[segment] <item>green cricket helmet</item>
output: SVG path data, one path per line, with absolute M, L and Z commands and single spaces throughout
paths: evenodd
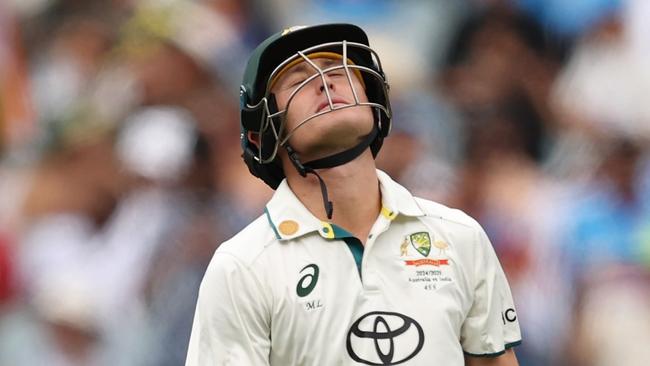
M 370 48 L 367 36 L 361 28 L 350 24 L 325 24 L 313 26 L 289 28 L 268 38 L 254 50 L 248 62 L 240 90 L 241 134 L 242 155 L 251 173 L 275 190 L 285 176 L 277 155 L 280 146 L 288 150 L 292 163 L 303 176 L 318 169 L 341 165 L 355 158 L 369 147 L 375 157 L 381 147 L 384 137 L 389 134 L 391 123 L 391 112 L 388 95 L 388 85 L 378 55 Z M 303 164 L 288 142 L 291 135 L 295 130 L 317 116 L 339 109 L 360 106 L 372 106 L 375 126 L 372 133 L 356 146 L 334 155 Z M 291 131 L 286 131 L 284 117 L 294 95 L 312 80 L 319 77 L 325 85 L 325 74 L 337 70 L 344 70 L 355 99 L 354 103 L 334 106 L 329 91 L 325 87 L 325 92 L 329 101 L 329 107 L 303 120 Z M 272 84 L 284 70 L 302 61 L 309 63 L 314 69 L 314 73 L 293 90 L 285 109 L 279 110 L 271 90 Z M 311 59 L 322 55 L 338 55 L 341 60 L 341 64 L 320 69 Z M 358 92 L 352 84 L 351 77 L 360 77 L 364 86 L 368 102 L 359 102 Z M 248 140 L 248 132 L 259 134 L 258 146 Z

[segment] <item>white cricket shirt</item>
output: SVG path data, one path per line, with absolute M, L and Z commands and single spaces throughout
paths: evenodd
M 464 365 L 464 354 L 494 356 L 521 342 L 520 331 L 508 283 L 489 240 L 479 224 L 464 213 L 427 200 L 416 198 L 382 172 L 378 171 L 383 207 L 364 245 L 342 228 L 318 220 L 298 200 L 285 181 L 279 186 L 262 216 L 218 248 L 207 270 L 200 289 L 186 365 L 230 365 L 319 366 L 342 365 Z

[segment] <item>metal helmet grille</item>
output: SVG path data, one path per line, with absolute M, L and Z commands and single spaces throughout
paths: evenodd
M 271 135 L 272 139 L 261 138 L 255 160 L 261 164 L 271 163 L 276 157 L 280 146 L 286 146 L 289 140 L 295 131 L 321 115 L 335 111 L 354 107 L 365 106 L 373 108 L 376 115 L 376 120 L 381 130 L 381 112 L 390 119 L 392 115 L 388 101 L 388 87 L 378 55 L 369 47 L 363 44 L 344 41 L 322 44 L 299 51 L 276 67 L 267 79 L 264 97 L 256 105 L 247 105 L 246 107 L 252 109 L 258 109 L 262 108 L 263 112 L 261 117 L 259 135 L 264 136 Z M 286 131 L 286 118 L 287 112 L 294 98 L 303 88 L 316 79 L 320 79 L 321 84 L 327 86 L 326 75 L 333 72 L 339 72 L 343 71 L 354 100 L 348 104 L 339 104 L 335 106 L 328 86 L 323 89 L 330 107 L 317 112 L 297 123 L 291 131 Z M 272 82 L 286 66 L 303 60 L 313 72 L 292 89 L 284 109 L 275 111 L 270 101 Z M 385 105 L 371 100 L 363 103 L 359 97 L 360 92 L 355 86 L 351 78 L 364 75 L 363 80 L 376 80 L 370 87 L 379 86 L 379 93 L 383 94 Z M 332 49 L 337 49 L 337 55 L 340 51 L 342 58 L 339 64 L 322 68 L 317 65 L 308 55 L 324 51 L 331 52 Z M 349 48 L 353 53 L 355 49 L 370 54 L 377 70 L 367 66 L 351 63 L 348 54 Z M 270 141 L 274 141 L 272 146 L 268 146 Z

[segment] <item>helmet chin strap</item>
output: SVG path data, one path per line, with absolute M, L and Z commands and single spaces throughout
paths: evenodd
M 375 123 L 372 131 L 358 144 L 351 148 L 329 156 L 311 161 L 305 164 L 301 163 L 297 152 L 287 143 L 284 146 L 288 153 L 289 159 L 302 177 L 306 177 L 307 174 L 313 174 L 318 178 L 321 190 L 325 210 L 328 220 L 332 220 L 333 210 L 333 204 L 329 199 L 326 185 L 323 179 L 315 170 L 318 169 L 330 168 L 342 165 L 354 159 L 367 149 L 378 134 L 378 128 Z

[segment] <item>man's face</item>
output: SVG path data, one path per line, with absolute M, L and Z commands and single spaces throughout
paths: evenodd
M 275 80 L 271 90 L 275 95 L 279 110 L 286 110 L 284 136 L 290 134 L 289 144 L 300 153 L 303 161 L 308 161 L 342 151 L 354 146 L 364 137 L 372 131 L 373 119 L 371 107 L 363 106 L 342 107 L 355 104 L 354 89 L 360 103 L 368 102 L 363 85 L 357 74 L 350 69 L 350 79 L 343 68 L 325 72 L 324 81 L 319 75 L 299 89 L 291 99 L 292 93 L 309 77 L 318 73 L 314 65 L 322 70 L 342 65 L 342 59 L 322 58 L 314 58 L 312 64 L 307 61 L 303 61 L 289 68 Z M 305 120 L 319 113 L 325 113 L 310 120 L 303 124 Z M 328 97 L 328 92 L 331 99 L 331 106 Z

